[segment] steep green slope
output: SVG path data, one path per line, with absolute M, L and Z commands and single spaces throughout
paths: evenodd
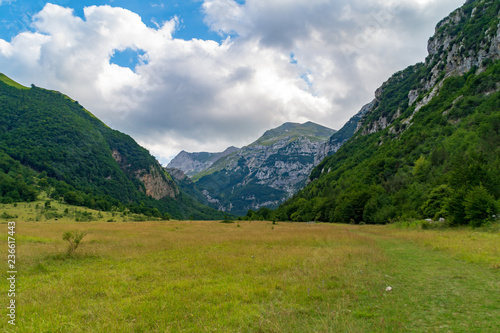
M 360 129 L 337 153 L 323 161 L 311 174 L 311 183 L 274 213 L 280 219 L 302 221 L 312 220 L 338 222 L 386 223 L 394 219 L 423 218 L 444 218 L 454 224 L 480 225 L 498 213 L 500 193 L 500 79 L 498 14 L 500 5 L 497 1 L 477 1 L 468 3 L 438 24 L 435 35 L 429 42 L 429 56 L 424 64 L 418 64 L 396 74 L 377 91 L 375 104 L 359 123 Z
M 20 89 L 30 89 L 14 81 L 5 75 L 1 73 L 0 74 L 0 81 L 6 84 L 14 87 Z
M 111 129 L 73 100 L 57 92 L 50 91 L 33 86 L 29 89 L 25 89 L 3 75 L 0 84 L 0 151 L 7 166 L 1 170 L 2 177 L 17 178 L 35 190 L 40 189 L 39 178 L 47 182 L 46 187 L 54 189 L 51 194 L 54 198 L 61 198 L 69 203 L 107 210 L 115 206 L 127 207 L 131 210 L 143 213 L 157 215 L 169 214 L 177 218 L 188 217 L 206 211 L 215 212 L 196 203 L 186 195 L 181 194 L 170 177 L 148 151 L 137 144 L 131 137 Z M 15 191 L 2 190 L 2 197 L 11 198 L 6 200 L 24 200 L 23 195 L 17 196 Z M 12 177 L 12 165 L 22 172 L 19 176 Z M 40 176 L 32 178 L 36 173 Z
M 40 172 L 45 171 L 49 177 L 64 181 L 77 189 L 90 191 L 96 194 L 109 195 L 123 201 L 136 200 L 139 188 L 145 192 L 145 187 L 138 178 L 133 177 L 133 173 L 142 169 L 148 169 L 156 163 L 155 159 L 143 148 L 137 145 L 130 137 L 110 129 L 79 105 L 61 94 L 35 87 L 28 90 L 21 90 L 11 86 L 1 85 L 0 134 L 0 149 L 22 164 Z M 121 153 L 130 165 L 126 174 L 113 158 L 113 150 Z
M 36 172 L 28 168 L 22 166 L 19 162 L 14 160 L 6 154 L 0 151 L 0 203 L 10 203 L 20 201 L 26 201 L 30 202 L 35 200 L 39 193 L 39 190 L 33 179 L 37 176 Z

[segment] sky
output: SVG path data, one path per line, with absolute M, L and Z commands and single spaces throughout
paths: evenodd
M 0 0 L 0 72 L 26 86 L 32 85 L 59 91 L 73 98 L 109 126 L 130 135 L 165 165 L 182 150 L 218 152 L 230 146 L 244 146 L 254 141 L 267 130 L 288 122 L 302 123 L 310 121 L 338 130 L 367 103 L 374 99 L 374 91 L 394 73 L 418 62 L 424 61 L 427 54 L 427 42 L 438 22 L 463 4 L 464 0 L 223 0 L 54 0 L 50 2 L 39 0 Z

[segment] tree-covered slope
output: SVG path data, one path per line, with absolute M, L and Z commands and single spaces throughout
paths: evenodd
M 58 93 L 36 87 L 26 90 L 0 84 L 1 101 L 0 108 L 0 149 L 22 164 L 40 172 L 45 171 L 49 177 L 61 180 L 80 190 L 87 190 L 97 194 L 106 194 L 123 201 L 136 199 L 138 190 L 146 191 L 146 187 L 137 176 L 142 172 L 148 173 L 157 166 L 156 160 L 143 148 L 136 144 L 133 139 L 117 131 L 111 130 L 77 103 Z M 127 166 L 122 169 L 112 155 L 122 157 Z M 166 175 L 161 175 L 166 186 L 170 186 Z M 173 187 L 168 195 L 175 198 L 175 191 Z
M 33 86 L 29 89 L 19 85 L 2 74 L 0 80 L 0 149 L 2 162 L 0 173 L 3 179 L 12 178 L 29 186 L 35 191 L 43 188 L 38 179 L 44 179 L 45 187 L 52 188 L 51 196 L 61 198 L 69 203 L 107 210 L 115 206 L 126 206 L 139 212 L 161 215 L 166 214 L 180 218 L 194 215 L 198 212 L 213 211 L 199 204 L 179 191 L 171 178 L 148 151 L 140 146 L 130 137 L 108 127 L 76 102 L 62 94 Z M 2 188 L 2 197 L 7 201 L 26 200 L 29 196 Z
M 500 193 L 500 54 L 499 3 L 495 1 L 470 1 L 438 24 L 435 35 L 429 42 L 429 56 L 425 63 L 412 66 L 396 74 L 377 90 L 375 102 L 359 123 L 357 133 L 333 155 L 318 165 L 311 174 L 311 183 L 274 213 L 280 219 L 302 221 L 312 220 L 338 222 L 386 223 L 394 219 L 419 218 L 444 218 L 455 224 L 482 224 L 498 212 Z

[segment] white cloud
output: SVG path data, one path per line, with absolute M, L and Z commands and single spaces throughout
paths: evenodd
M 146 26 L 138 15 L 125 9 L 107 6 L 85 7 L 83 20 L 70 9 L 48 3 L 33 19 L 34 32 L 22 32 L 9 42 L 0 39 L 0 68 L 5 68 L 6 74 L 26 85 L 32 84 L 62 91 L 77 100 L 109 125 L 131 135 L 165 162 L 182 149 L 190 151 L 220 151 L 228 146 L 248 144 L 266 130 L 287 121 L 315 121 L 337 129 L 373 97 L 373 91 L 394 72 L 425 58 L 426 39 L 432 34 L 435 23 L 461 4 L 455 0 L 437 2 L 430 0 L 416 2 L 408 0 L 393 4 L 380 0 L 335 1 L 323 0 L 253 0 L 242 5 L 230 0 L 204 0 L 205 21 L 212 29 L 227 37 L 223 42 L 193 39 L 188 41 L 172 38 L 180 19 L 174 18 L 153 29 Z M 144 53 L 135 71 L 110 63 L 113 53 L 127 49 L 138 50 Z

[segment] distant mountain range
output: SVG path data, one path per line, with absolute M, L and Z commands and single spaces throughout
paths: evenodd
M 315 157 L 323 145 L 336 131 L 311 122 L 302 124 L 292 123 L 286 123 L 274 129 L 268 130 L 257 140 L 251 144 L 240 149 L 231 147 L 222 153 L 187 153 L 183 151 L 171 161 L 167 167 L 180 169 L 194 180 L 196 186 L 204 195 L 210 204 L 220 210 L 237 214 L 246 214 L 249 209 L 258 209 L 262 207 L 276 207 L 298 190 L 303 187 L 314 165 Z
M 189 153 L 185 151 L 181 151 L 168 165 L 167 168 L 170 168 L 182 170 L 189 178 L 207 169 L 215 162 L 221 158 L 226 156 L 238 150 L 238 148 L 234 147 L 228 147 L 224 152 L 218 153 L 198 152 L 200 153 Z

